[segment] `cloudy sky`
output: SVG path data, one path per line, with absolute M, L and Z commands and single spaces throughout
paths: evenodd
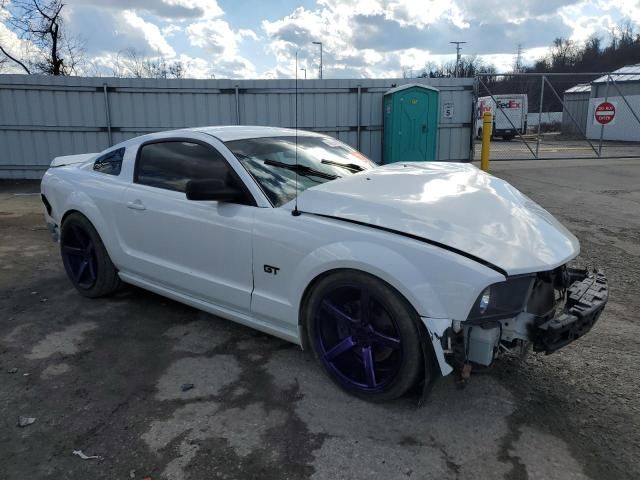
M 522 44 L 526 61 L 542 56 L 554 38 L 563 36 L 580 42 L 595 33 L 607 40 L 608 30 L 625 18 L 640 25 L 640 0 L 598 0 L 582 1 L 560 0 L 268 0 L 68 0 L 64 12 L 69 31 L 83 39 L 93 72 L 108 74 L 119 51 L 132 47 L 148 56 L 161 55 L 168 60 L 182 60 L 188 68 L 189 76 L 207 78 L 277 78 L 294 76 L 294 53 L 299 50 L 300 66 L 308 68 L 307 76 L 312 79 L 318 72 L 318 46 L 311 41 L 323 41 L 325 78 L 401 76 L 403 69 L 418 71 L 429 61 L 439 63 L 453 58 L 454 46 L 448 43 L 455 40 L 466 41 L 463 54 L 476 54 L 505 72 L 511 67 L 518 44 Z M 0 24 L 0 41 L 17 49 L 19 45 L 4 25 Z M 8 13 L 0 11 L 0 20 Z

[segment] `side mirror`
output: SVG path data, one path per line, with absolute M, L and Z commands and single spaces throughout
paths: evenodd
M 203 201 L 238 202 L 246 198 L 244 192 L 233 185 L 228 184 L 222 180 L 218 179 L 207 179 L 203 180 L 190 180 L 186 185 L 186 197 L 188 200 Z

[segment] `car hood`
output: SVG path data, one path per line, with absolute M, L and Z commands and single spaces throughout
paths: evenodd
M 442 245 L 500 268 L 510 275 L 550 270 L 567 262 L 579 254 L 579 241 L 548 212 L 509 184 L 480 170 L 471 164 L 435 162 L 422 162 L 387 165 L 319 185 L 304 191 L 298 197 L 299 209 L 304 212 L 329 216 L 395 231 Z

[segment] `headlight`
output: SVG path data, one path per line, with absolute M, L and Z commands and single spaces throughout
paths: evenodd
M 524 310 L 530 290 L 531 285 L 535 278 L 535 275 L 527 275 L 510 278 L 506 281 L 491 285 L 483 290 L 477 299 L 472 308 L 467 320 L 482 319 L 493 319 L 508 318 L 516 315 Z
M 487 287 L 481 295 L 478 303 L 478 307 L 480 314 L 485 314 L 490 303 L 491 295 L 491 287 Z

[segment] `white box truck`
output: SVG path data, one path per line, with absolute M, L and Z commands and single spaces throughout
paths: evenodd
M 480 139 L 482 135 L 483 115 L 486 112 L 491 112 L 493 117 L 493 124 L 492 137 L 501 137 L 505 140 L 510 140 L 518 134 L 525 134 L 527 129 L 528 98 L 526 94 L 499 94 L 492 96 L 479 97 L 477 102 L 475 128 L 476 134 Z

